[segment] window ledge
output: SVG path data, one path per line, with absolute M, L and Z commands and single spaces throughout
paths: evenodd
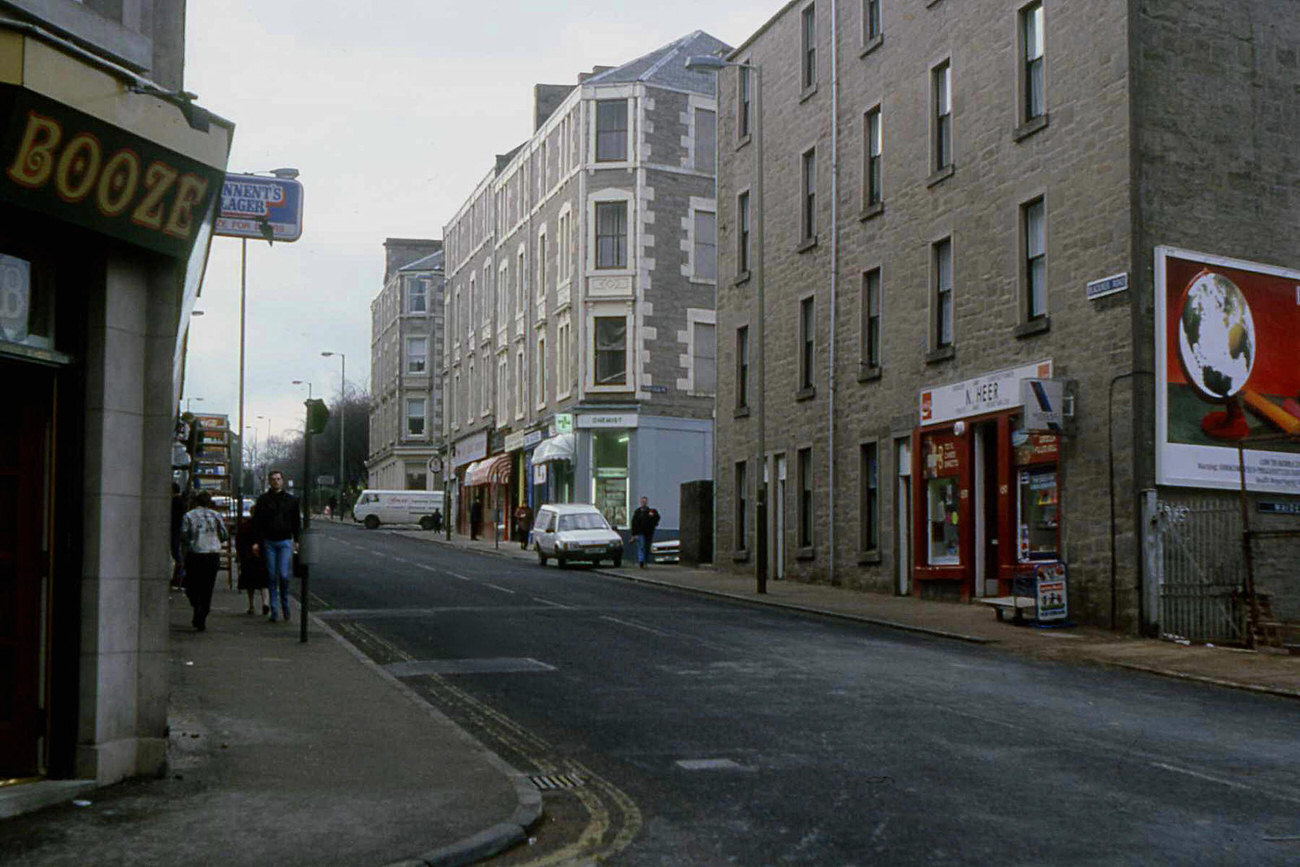
M 795 559 L 798 561 L 811 561 L 815 559 L 815 548 L 810 546 L 811 547 L 802 547 L 796 550 Z
M 926 0 L 926 7 L 929 8 L 934 6 L 938 4 L 942 0 Z
M 738 150 L 749 144 L 753 139 L 752 133 L 748 133 L 738 137 L 735 144 L 735 149 Z
M 949 163 L 948 165 L 936 171 L 927 178 L 925 183 L 927 187 L 933 187 L 953 176 L 955 172 L 955 164 Z
M 748 562 L 750 558 L 749 552 L 746 550 L 739 550 L 737 551 L 733 551 L 732 556 L 732 562 Z
M 795 397 L 797 401 L 803 401 L 813 399 L 816 395 L 816 390 L 815 386 L 807 386 L 797 391 Z
M 1047 127 L 1049 123 L 1049 115 L 1045 113 L 1016 127 L 1013 132 L 1013 137 L 1014 141 L 1019 142 L 1029 137 Z
M 738 419 L 749 417 L 751 413 L 750 408 L 746 405 L 735 407 L 733 417 Z
M 857 559 L 857 565 L 876 565 L 882 563 L 882 555 L 878 549 L 859 552 Z
M 750 271 L 746 270 L 739 273 L 735 278 L 733 282 L 733 286 L 738 286 L 742 285 L 750 280 L 752 275 Z
M 883 32 L 872 38 L 863 45 L 859 54 L 859 58 L 864 58 L 879 48 L 883 45 Z
M 926 364 L 934 364 L 950 360 L 955 358 L 955 347 L 952 345 L 947 345 L 927 352 L 924 359 Z
M 1048 332 L 1050 329 L 1050 317 L 1045 315 L 1022 323 L 1014 327 L 1013 333 L 1016 338 L 1024 338 L 1039 334 Z
M 800 103 L 806 102 L 808 100 L 817 93 L 819 84 L 815 83 L 810 86 L 803 89 L 799 98 Z
M 796 248 L 796 253 L 802 253 L 815 248 L 818 244 L 818 235 L 814 235 L 802 241 Z
M 862 383 L 880 380 L 882 376 L 882 368 L 878 365 L 870 365 L 859 361 L 859 368 L 857 374 L 857 382 Z
M 879 201 L 873 204 L 865 206 L 859 214 L 859 220 L 864 222 L 884 214 L 884 205 L 883 201 Z

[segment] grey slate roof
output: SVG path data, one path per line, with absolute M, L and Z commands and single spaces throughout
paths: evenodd
M 587 79 L 584 84 L 599 84 L 644 82 L 702 94 L 714 95 L 716 86 L 716 74 L 712 72 L 693 72 L 685 69 L 685 62 L 690 56 L 711 54 L 725 57 L 732 50 L 730 46 L 703 31 L 697 30 L 648 54 L 610 70 Z
M 444 254 L 441 249 L 433 253 L 399 268 L 399 272 L 416 271 L 441 270 L 444 266 Z

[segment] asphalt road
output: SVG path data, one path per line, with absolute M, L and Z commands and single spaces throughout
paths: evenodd
M 1300 713 L 1294 702 L 1121 671 L 1024 660 L 994 649 L 660 591 L 578 568 L 565 570 L 449 548 L 387 533 L 316 523 L 323 561 L 311 574 L 317 613 L 521 769 L 559 788 L 548 807 L 557 823 L 535 853 L 514 853 L 512 863 L 544 863 L 546 857 L 602 856 L 614 864 L 1300 864 Z

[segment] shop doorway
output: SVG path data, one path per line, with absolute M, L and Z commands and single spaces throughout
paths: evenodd
M 787 476 L 787 462 L 784 454 L 774 456 L 774 469 L 775 483 L 771 505 L 773 534 L 773 540 L 770 548 L 772 559 L 771 575 L 776 581 L 784 578 L 785 546 L 785 511 Z
M 895 439 L 896 488 L 895 509 L 896 534 L 895 551 L 896 590 L 901 595 L 908 595 L 911 591 L 912 559 L 912 526 L 911 441 L 909 436 Z
M 6 383 L 6 406 L 11 422 L 0 427 L 0 779 L 26 777 L 40 773 L 43 764 L 41 750 L 46 728 L 40 689 L 44 639 L 41 614 L 47 574 L 51 469 L 50 437 L 52 432 L 53 376 L 38 368 L 0 360 L 0 380 Z
M 974 426 L 973 433 L 974 455 L 974 471 L 975 575 L 973 595 L 979 597 L 998 595 L 998 534 L 997 491 L 998 467 L 997 422 L 984 422 Z

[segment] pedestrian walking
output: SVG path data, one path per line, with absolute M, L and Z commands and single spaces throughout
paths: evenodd
M 521 549 L 527 549 L 529 533 L 533 522 L 533 513 L 531 507 L 526 503 L 521 503 L 514 512 L 515 532 L 520 544 Z
M 270 608 L 267 602 L 268 574 L 264 558 L 252 553 L 256 538 L 252 514 L 256 512 L 255 505 L 250 511 L 250 517 L 240 519 L 236 535 L 236 546 L 239 569 L 238 589 L 247 593 L 248 602 L 247 615 L 254 615 L 258 609 L 257 602 L 260 602 L 260 611 L 264 616 L 270 613 Z
M 170 549 L 173 562 L 173 571 L 170 585 L 174 588 L 181 588 L 183 584 L 184 572 L 184 557 L 182 543 L 182 532 L 183 522 L 186 511 L 186 503 L 178 484 L 173 481 L 170 509 Z
M 480 531 L 483 514 L 483 506 L 480 499 L 476 499 L 472 501 L 470 508 L 470 526 L 471 540 L 477 540 Z
M 205 631 L 217 572 L 220 566 L 220 551 L 228 537 L 223 518 L 212 507 L 211 493 L 200 491 L 195 500 L 195 507 L 185 514 L 182 523 L 182 539 L 185 550 L 185 592 L 194 611 L 192 625 L 199 632 Z
M 289 621 L 290 613 L 288 593 L 292 570 L 293 556 L 298 553 L 301 530 L 301 516 L 298 500 L 284 489 L 284 479 L 282 471 L 273 468 L 268 475 L 269 489 L 258 497 L 253 510 L 254 538 L 253 555 L 264 557 L 268 575 L 270 622 L 277 622 L 277 615 L 281 613 L 285 621 Z
M 331 520 L 338 518 L 338 510 L 339 502 L 337 496 L 331 496 L 327 502 L 327 506 Z
M 648 506 L 648 498 L 643 496 L 640 500 L 640 505 L 633 515 L 631 525 L 631 531 L 637 542 L 637 558 L 639 568 L 645 568 L 647 559 L 650 555 L 652 542 L 655 530 L 660 521 L 660 515 L 656 510 Z

